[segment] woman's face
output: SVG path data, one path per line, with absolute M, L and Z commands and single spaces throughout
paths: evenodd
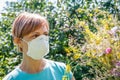
M 36 38 L 41 35 L 48 35 L 49 31 L 47 27 L 43 26 L 44 27 L 39 27 L 41 28 L 37 29 L 29 34 L 23 37 L 24 41 L 25 40 L 24 42 L 22 39 L 20 47 L 22 48 L 22 52 L 25 53 L 27 53 L 28 47 L 27 43 L 25 42 L 26 40 L 28 42 Z

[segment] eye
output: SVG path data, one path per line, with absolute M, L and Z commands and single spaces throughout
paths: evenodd
M 47 36 L 49 35 L 47 34 L 43 34 Z
M 36 34 L 32 36 L 34 37 L 32 38 L 36 38 L 40 35 Z
M 44 33 L 44 35 L 48 36 L 49 34 L 48 33 Z

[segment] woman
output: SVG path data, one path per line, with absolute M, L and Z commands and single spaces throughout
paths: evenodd
M 3 80 L 62 80 L 63 77 L 65 73 L 65 64 L 62 63 L 49 60 L 43 58 L 45 55 L 49 53 L 49 40 L 48 36 L 49 30 L 49 26 L 47 20 L 43 17 L 37 14 L 28 13 L 24 12 L 25 13 L 22 13 L 17 17 L 13 23 L 12 32 L 13 38 L 13 42 L 17 45 L 19 49 L 23 54 L 23 59 L 20 65 L 7 75 Z M 69 73 L 67 73 L 67 78 L 69 78 L 69 80 L 75 80 L 71 72 Z

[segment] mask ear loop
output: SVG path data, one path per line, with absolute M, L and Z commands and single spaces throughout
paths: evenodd
M 21 40 L 23 41 L 27 43 L 28 43 L 26 40 L 22 39 Z
M 24 51 L 21 49 L 23 48 L 20 48 L 17 44 L 17 53 Z
M 17 45 L 17 52 L 20 53 L 18 52 L 23 52 L 23 49 L 18 46 L 20 45 Z M 27 43 L 27 41 L 21 38 L 20 37 L 21 40 Z
M 17 47 L 17 53 L 21 52 L 20 51 L 18 44 Z
M 23 52 L 22 48 L 21 47 L 20 48 L 18 44 L 17 47 L 17 52 L 20 53 L 18 52 Z M 20 38 L 21 40 L 23 39 L 21 38 Z
M 18 43 L 19 43 L 20 38 L 14 37 L 12 37 L 16 39 L 15 40 L 13 39 L 15 43 L 16 47 L 16 51 L 17 53 L 22 52 L 22 48 L 20 48 Z
M 21 40 L 28 44 L 28 42 L 22 38 L 21 39 Z M 20 50 L 22 50 L 23 51 L 21 47 Z

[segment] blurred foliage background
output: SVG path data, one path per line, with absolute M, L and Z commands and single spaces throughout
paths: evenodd
M 48 19 L 50 28 L 50 52 L 46 57 L 46 58 L 58 61 L 61 61 L 71 65 L 71 68 L 76 80 L 119 80 L 120 73 L 120 65 L 116 65 L 119 63 L 120 57 L 120 31 L 116 31 L 119 29 L 120 23 L 120 0 L 56 0 L 52 1 L 46 0 L 21 0 L 17 2 L 7 2 L 6 1 L 7 7 L 5 7 L 3 12 L 1 12 L 0 27 L 0 80 L 7 74 L 15 68 L 21 62 L 22 58 L 22 54 L 18 52 L 12 41 L 11 31 L 12 23 L 16 16 L 20 13 L 25 11 L 28 12 L 37 13 L 41 15 L 46 17 Z M 115 34 L 111 33 L 109 33 L 115 26 L 117 26 L 117 30 L 116 28 Z M 105 53 L 105 50 L 108 49 L 109 47 L 109 49 L 108 53 Z M 118 71 L 115 70 L 117 69 Z

